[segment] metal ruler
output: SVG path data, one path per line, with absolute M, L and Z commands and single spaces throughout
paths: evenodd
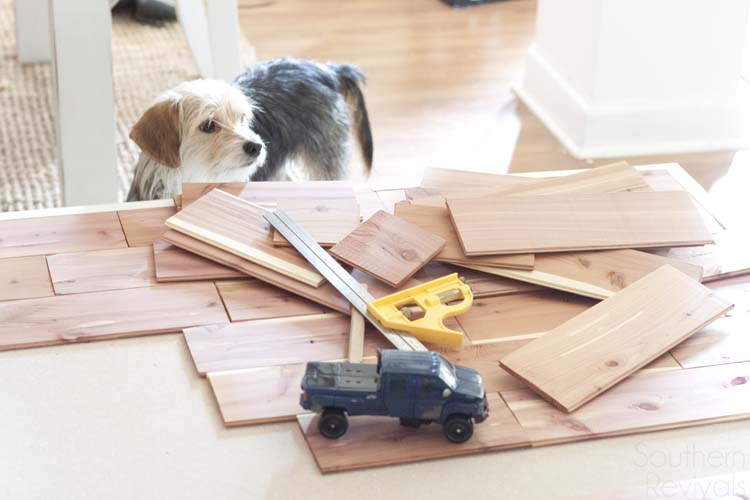
M 405 332 L 384 327 L 367 309 L 367 304 L 375 298 L 322 248 L 316 241 L 287 214 L 281 210 L 275 210 L 264 214 L 265 219 L 322 275 L 377 329 L 399 350 L 426 351 L 426 347 L 414 337 Z

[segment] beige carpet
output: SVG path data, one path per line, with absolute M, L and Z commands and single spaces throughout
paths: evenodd
M 61 206 L 58 170 L 55 165 L 55 133 L 52 115 L 52 72 L 50 64 L 21 65 L 16 61 L 13 0 L 0 0 L 0 127 L 0 211 L 31 209 Z M 160 27 L 144 26 L 133 21 L 127 13 L 117 12 L 113 15 L 113 55 L 117 156 L 121 199 L 126 194 L 139 149 L 127 137 L 130 128 L 151 100 L 170 87 L 183 80 L 196 78 L 198 73 L 179 24 L 173 23 Z

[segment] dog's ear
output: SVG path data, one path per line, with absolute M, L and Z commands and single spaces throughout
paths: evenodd
M 159 163 L 173 168 L 180 167 L 179 150 L 180 146 L 179 127 L 179 108 L 176 102 L 169 100 L 162 100 L 151 106 L 131 129 L 130 138 L 140 147 L 143 152 Z

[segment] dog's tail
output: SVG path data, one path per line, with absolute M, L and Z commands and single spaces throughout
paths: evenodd
M 368 173 L 372 167 L 373 155 L 373 141 L 368 112 L 366 106 L 364 97 L 360 85 L 366 82 L 365 76 L 360 69 L 355 66 L 347 64 L 331 64 L 330 66 L 337 75 L 340 85 L 340 91 L 344 96 L 351 110 L 354 124 L 355 133 L 359 143 Z

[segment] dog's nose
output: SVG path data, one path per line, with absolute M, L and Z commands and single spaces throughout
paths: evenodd
M 251 141 L 248 141 L 243 145 L 243 149 L 246 154 L 253 157 L 257 157 L 260 153 L 262 149 L 262 145 Z

